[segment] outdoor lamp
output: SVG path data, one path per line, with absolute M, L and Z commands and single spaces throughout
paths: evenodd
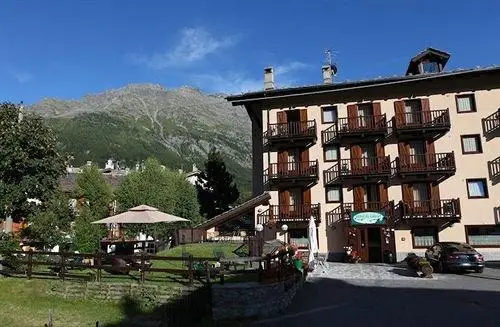
M 255 228 L 257 230 L 255 231 L 262 232 L 264 228 L 262 224 L 257 224 Z
M 288 226 L 285 224 L 283 224 L 281 228 L 283 232 L 286 232 L 288 230 Z

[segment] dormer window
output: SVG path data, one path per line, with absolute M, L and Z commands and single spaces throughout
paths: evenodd
M 422 69 L 423 73 L 437 73 L 441 71 L 439 65 L 439 63 L 432 61 L 426 61 L 422 63 Z
M 446 64 L 450 57 L 450 54 L 436 49 L 428 48 L 427 49 L 411 59 L 407 70 L 406 75 L 416 75 L 423 74 L 438 73 L 442 72 Z

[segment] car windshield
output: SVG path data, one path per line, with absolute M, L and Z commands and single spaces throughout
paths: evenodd
M 455 252 L 466 252 L 475 251 L 474 248 L 467 244 L 463 243 L 446 243 L 445 246 L 447 251 L 452 253 Z

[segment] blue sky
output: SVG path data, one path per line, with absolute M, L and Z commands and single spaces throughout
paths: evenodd
M 500 45 L 498 33 L 500 29 L 500 1 L 492 0 L 464 1 L 339 0 L 279 1 L 262 0 L 240 1 L 204 1 L 75 0 L 17 1 L 13 0 L 0 3 L 0 101 L 33 103 L 47 97 L 71 99 L 132 83 L 158 83 L 169 88 L 190 85 L 208 92 L 238 93 L 262 88 L 263 67 L 270 65 L 275 67 L 277 86 L 284 86 L 321 83 L 320 69 L 327 47 L 335 51 L 334 60 L 340 69 L 336 80 L 343 81 L 404 74 L 409 57 L 430 46 L 449 51 L 452 55 L 448 69 L 465 68 L 500 64 Z

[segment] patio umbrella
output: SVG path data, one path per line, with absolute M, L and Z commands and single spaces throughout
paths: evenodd
M 156 208 L 145 205 L 141 205 L 136 207 L 132 208 L 127 211 L 98 221 L 92 222 L 94 224 L 110 224 L 114 223 L 121 224 L 140 224 L 163 223 L 186 222 L 190 220 L 162 212 Z
M 316 225 L 314 221 L 314 219 L 311 215 L 308 228 L 309 249 L 309 256 L 308 261 L 310 266 L 314 261 L 314 254 L 318 253 L 319 249 L 318 250 L 317 238 Z

